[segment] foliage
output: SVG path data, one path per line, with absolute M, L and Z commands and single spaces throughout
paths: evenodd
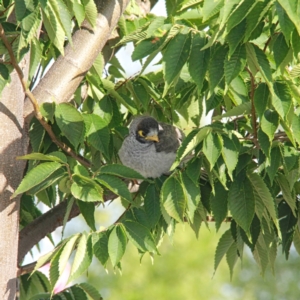
M 79 156 L 90 162 L 88 166 L 80 164 L 75 157 L 66 156 L 36 119 L 32 120 L 30 131 L 32 153 L 20 158 L 29 160 L 28 171 L 14 195 L 24 193 L 20 223 L 25 227 L 40 213 L 35 210 L 36 202 L 41 201 L 51 208 L 63 201 L 75 201 L 91 229 L 90 233 L 79 233 L 64 240 L 48 255 L 40 259 L 35 269 L 50 261 L 50 283 L 41 285 L 54 287 L 71 255 L 75 252 L 69 281 L 73 280 L 87 270 L 94 255 L 105 267 L 108 263 L 121 270 L 122 259 L 129 241 L 137 248 L 141 257 L 147 253 L 154 257 L 164 236 L 174 234 L 177 223 L 187 222 L 197 235 L 202 222 L 215 219 L 217 231 L 225 218 L 231 221 L 231 227 L 220 237 L 215 256 L 215 270 L 225 256 L 231 273 L 237 261 L 242 258 L 245 245 L 250 249 L 263 275 L 268 267 L 273 269 L 279 243 L 287 259 L 293 242 L 299 252 L 298 199 L 300 193 L 299 178 L 300 111 L 299 68 L 300 35 L 298 1 L 256 1 L 252 0 L 236 1 L 167 1 L 167 18 L 150 15 L 125 19 L 121 18 L 119 24 L 121 38 L 118 47 L 133 41 L 134 47 L 132 59 L 142 61 L 142 72 L 131 78 L 126 78 L 121 62 L 114 57 L 108 70 L 104 74 L 99 60 L 89 71 L 69 104 L 43 104 L 40 110 L 58 138 Z M 42 75 L 50 61 L 63 53 L 63 46 L 85 17 L 93 26 L 96 17 L 94 1 L 3 1 L 0 8 L 3 13 L 1 23 L 19 62 L 26 52 L 31 52 L 29 86 L 35 86 L 37 73 Z M 138 192 L 130 193 L 124 179 L 142 179 L 141 175 L 121 165 L 117 153 L 132 117 L 138 114 L 149 114 L 162 121 L 172 123 L 185 130 L 186 138 L 178 151 L 172 174 L 155 180 L 144 180 Z M 104 230 L 96 229 L 94 219 L 95 205 L 108 200 L 108 192 L 120 196 L 126 212 L 116 222 Z M 6 48 L 1 41 L 0 52 L 6 59 L 0 64 L 1 88 L 9 81 L 10 66 Z M 158 53 L 162 55 L 158 70 L 145 74 L 144 71 Z M 17 24 L 9 23 L 6 19 L 13 3 Z M 182 168 L 178 167 L 187 154 L 194 155 Z M 42 21 L 44 31 L 38 40 L 35 34 Z M 87 97 L 81 98 L 81 90 L 88 88 Z M 81 295 L 83 286 L 73 288 Z M 74 291 L 73 298 L 79 299 Z

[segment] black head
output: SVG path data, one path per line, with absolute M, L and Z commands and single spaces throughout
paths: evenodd
M 136 130 L 136 138 L 139 142 L 144 143 L 150 143 L 159 142 L 158 135 L 159 129 L 159 125 L 157 121 L 154 118 L 150 117 L 146 117 L 141 120 L 138 124 Z

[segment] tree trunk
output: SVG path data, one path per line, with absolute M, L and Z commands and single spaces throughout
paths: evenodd
M 16 72 L 11 73 L 11 83 L 3 90 L 0 102 L 0 135 L 1 139 L 0 146 L 0 218 L 1 222 L 0 239 L 0 297 L 4 300 L 14 300 L 16 296 L 17 278 L 17 262 L 18 246 L 19 224 L 19 203 L 20 197 L 12 199 L 10 198 L 22 179 L 25 165 L 25 162 L 21 160 L 16 160 L 16 156 L 24 155 L 26 151 L 26 137 L 23 131 L 23 107 L 25 95 Z

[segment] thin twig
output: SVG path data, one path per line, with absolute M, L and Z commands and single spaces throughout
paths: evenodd
M 14 55 L 13 50 L 5 34 L 2 24 L 0 24 L 0 36 L 4 44 L 8 51 L 12 65 L 16 71 L 20 80 L 25 94 L 29 99 L 33 106 L 35 115 L 38 120 L 47 132 L 53 142 L 65 152 L 87 168 L 91 167 L 91 163 L 87 160 L 81 156 L 76 154 L 72 149 L 59 140 L 57 138 L 53 132 L 51 127 L 46 121 L 41 114 L 37 99 L 35 97 L 32 92 L 28 89 L 27 84 L 24 78 L 23 72 L 18 64 Z

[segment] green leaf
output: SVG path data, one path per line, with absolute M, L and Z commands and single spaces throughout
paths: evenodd
M 231 56 L 235 51 L 238 46 L 242 41 L 243 40 L 246 28 L 246 20 L 244 19 L 243 21 L 236 26 L 227 34 L 226 39 L 229 45 L 229 51 L 228 56 L 231 57 Z
M 45 161 L 49 161 L 58 162 L 62 164 L 66 163 L 67 162 L 67 158 L 66 157 L 63 153 L 59 152 L 53 152 L 53 154 L 55 154 L 59 153 L 59 156 L 61 156 L 61 158 L 57 156 L 49 154 L 47 155 L 40 153 L 36 153 L 34 152 L 26 155 L 17 157 L 17 159 L 34 160 Z
M 261 119 L 267 107 L 268 101 L 268 100 L 270 93 L 268 87 L 266 83 L 262 83 L 255 89 L 254 98 L 254 104 L 258 117 Z
M 234 240 L 232 236 L 231 231 L 229 228 L 222 236 L 219 241 L 216 250 L 215 255 L 214 266 L 214 270 L 216 271 L 220 262 L 231 246 L 234 242 Z
M 12 198 L 19 194 L 23 193 L 47 180 L 55 171 L 62 167 L 61 163 L 55 162 L 48 162 L 40 164 L 28 172 L 23 179 L 17 189 L 12 196 Z
M 278 1 L 282 7 L 286 12 L 290 19 L 294 24 L 297 29 L 299 36 L 300 34 L 300 27 L 299 18 L 300 10 L 299 1 L 297 0 L 288 0 L 290 1 L 284 0 L 278 0 Z
M 239 258 L 238 253 L 239 253 L 237 248 L 237 244 L 235 243 L 233 243 L 228 250 L 226 254 L 226 260 L 229 267 L 230 273 L 230 278 L 232 281 L 233 271 L 233 270 L 238 258 Z
M 108 234 L 105 230 L 104 232 L 94 233 L 93 234 L 93 250 L 94 254 L 99 261 L 100 261 L 103 266 L 105 266 L 107 262 L 109 257 L 108 248 Z
M 288 259 L 290 249 L 293 239 L 295 228 L 297 223 L 297 219 L 294 213 L 286 202 L 282 201 L 281 201 L 278 206 L 278 211 L 279 225 L 282 237 L 282 253 L 286 253 L 286 259 Z
M 43 23 L 45 27 L 49 37 L 51 41 L 57 48 L 61 54 L 64 54 L 64 49 L 65 33 L 64 29 L 61 24 L 60 20 L 55 11 L 51 5 L 49 0 L 49 5 L 48 5 L 44 7 L 42 5 L 42 13 Z
M 217 134 L 210 132 L 206 137 L 204 140 L 203 144 L 203 148 L 202 150 L 203 152 L 210 164 L 210 169 L 211 171 L 214 166 L 221 153 L 223 144 L 222 141 L 221 137 Z
M 243 0 L 245 1 L 240 1 L 238 5 L 235 8 L 228 19 L 227 24 L 227 28 L 225 29 L 229 32 L 230 32 L 232 28 L 233 28 L 241 22 L 251 11 L 256 4 L 256 1 L 254 0 Z
M 246 231 L 244 232 L 249 232 L 252 221 L 254 216 L 255 208 L 255 204 L 252 184 L 246 176 L 243 180 L 239 175 L 232 184 L 229 191 L 228 198 L 228 202 L 229 208 L 235 221 Z
M 82 282 L 84 283 L 80 283 L 78 286 L 84 290 L 88 295 L 91 299 L 96 300 L 103 300 L 103 299 L 96 288 L 86 282 Z
M 284 36 L 281 32 L 277 37 L 274 43 L 273 47 L 274 59 L 275 59 L 276 67 L 278 68 L 282 62 L 283 62 L 288 53 L 289 49 Z
M 261 149 L 268 159 L 270 156 L 271 144 L 269 138 L 263 131 L 259 129 L 257 133 L 258 133 L 258 141 L 260 145 Z
M 175 177 L 171 176 L 164 182 L 164 183 L 161 190 L 161 202 L 164 208 L 170 216 L 179 222 L 182 222 L 185 210 L 187 204 L 185 199 L 184 194 L 183 188 L 180 183 Z
M 105 120 L 99 116 L 94 114 L 84 114 L 83 117 L 85 125 L 87 129 L 86 136 L 89 143 L 98 150 L 102 152 L 107 156 L 109 156 L 110 131 Z
M 228 48 L 225 46 L 220 46 L 215 52 L 212 57 L 210 61 L 209 68 L 209 80 L 210 86 L 209 88 L 211 92 L 213 92 L 215 87 L 219 84 L 224 75 L 224 64 L 226 57 L 228 53 Z
M 201 48 L 205 45 L 206 41 L 206 39 L 204 33 L 200 32 L 196 33 L 192 32 L 192 41 L 191 52 L 187 62 L 188 64 L 188 68 L 191 76 L 195 83 L 197 84 L 198 90 L 202 90 L 203 83 L 208 66 L 208 62 L 207 55 L 208 57 L 208 52 L 204 50 L 201 51 Z
M 278 170 L 281 165 L 281 152 L 279 148 L 280 147 L 273 147 L 271 150 L 270 157 L 271 161 L 269 166 L 266 169 L 271 182 L 272 185 L 275 176 Z
M 119 263 L 125 252 L 126 247 L 127 243 L 127 239 L 124 227 L 124 225 L 120 224 L 121 225 L 116 225 L 111 232 L 109 236 L 108 245 L 108 251 L 113 267 L 116 267 L 118 263 Z
M 119 164 L 111 164 L 109 165 L 105 165 L 100 168 L 100 174 L 108 174 L 117 176 L 125 178 L 134 179 L 140 179 L 145 180 L 145 178 L 140 174 L 136 171 L 126 166 Z
M 190 132 L 188 136 L 184 139 L 181 145 L 177 151 L 177 155 L 176 159 L 171 168 L 171 170 L 175 169 L 180 163 L 183 158 L 193 150 L 194 150 L 197 145 L 203 141 L 203 140 L 206 136 L 211 130 L 209 127 L 204 127 L 200 129 L 196 129 Z
M 152 235 L 147 227 L 135 221 L 128 220 L 124 220 L 123 224 L 127 233 L 127 235 L 131 242 L 139 249 L 144 252 L 148 251 L 151 252 L 157 253 L 157 251 L 154 239 Z
M 80 210 L 80 211 L 89 227 L 94 231 L 96 231 L 95 222 L 95 215 L 94 217 L 95 209 L 95 203 L 85 202 L 79 200 L 78 202 L 77 200 L 77 204 Z
M 223 142 L 222 153 L 223 158 L 228 170 L 228 173 L 232 180 L 233 180 L 232 175 L 232 173 L 236 166 L 238 162 L 238 158 L 240 149 L 240 143 L 237 137 L 233 134 L 232 134 L 231 138 L 228 137 L 224 135 L 222 135 Z
M 296 217 L 296 200 L 293 196 L 290 189 L 289 184 L 286 178 L 283 174 L 279 173 L 278 172 L 276 179 L 276 180 L 279 185 L 281 189 L 284 200 L 286 201 L 290 208 L 294 216 Z
M 228 213 L 228 209 L 227 205 L 228 199 L 228 192 L 220 182 L 218 180 L 215 185 L 215 194 L 211 193 L 210 198 L 210 202 L 212 211 L 215 221 L 216 230 L 218 231 L 219 230 L 221 225 L 225 219 Z
M 298 167 L 299 156 L 299 152 L 293 147 L 288 146 L 284 146 L 283 149 L 283 159 L 284 165 L 288 173 L 289 172 Z
M 275 4 L 280 26 L 280 27 L 282 31 L 287 42 L 291 39 L 291 36 L 294 29 L 295 28 L 292 22 L 281 5 L 280 5 L 278 1 L 277 0 Z
M 180 73 L 183 66 L 186 62 L 189 56 L 191 45 L 191 35 L 188 30 L 184 28 L 181 32 L 176 35 L 168 44 L 163 56 L 163 63 L 164 77 L 166 84 L 165 83 L 164 95 L 173 83 Z
M 67 265 L 70 257 L 77 244 L 77 240 L 78 240 L 80 235 L 78 234 L 74 235 L 73 235 L 63 247 L 59 257 L 58 264 L 59 276 L 58 280 L 61 277 L 64 272 Z
M 202 13 L 204 17 L 203 18 L 202 22 L 204 22 L 212 17 L 218 13 L 219 13 L 220 9 L 222 8 L 224 4 L 224 0 L 215 0 L 217 1 L 204 0 L 203 9 Z
M 158 222 L 161 216 L 160 202 L 159 195 L 159 194 L 155 186 L 155 184 L 150 184 L 147 188 L 144 199 L 144 206 L 145 210 L 149 223 L 150 228 L 154 228 L 155 226 Z
M 101 184 L 110 190 L 117 195 L 118 195 L 126 200 L 126 201 L 131 202 L 132 202 L 132 198 L 127 186 L 122 180 L 112 175 L 104 174 L 99 174 L 96 178 Z
M 288 85 L 286 83 L 277 81 L 273 83 L 274 93 L 272 96 L 272 103 L 274 107 L 282 119 L 286 119 L 288 113 L 291 108 L 292 104 L 292 99 Z
M 103 190 L 99 184 L 93 180 L 87 177 L 78 174 L 74 174 L 73 177 L 73 182 L 71 186 L 71 192 L 73 196 L 77 199 L 87 202 L 94 202 L 103 201 Z
M 271 143 L 272 141 L 275 133 L 279 125 L 279 116 L 277 112 L 272 110 L 266 109 L 262 117 L 261 122 L 261 128 L 268 136 Z
M 87 21 L 94 27 L 96 26 L 96 22 L 98 13 L 96 5 L 94 1 L 92 0 L 83 0 L 82 2 L 84 6 L 85 12 L 85 16 Z
M 62 132 L 72 144 L 76 149 L 79 144 L 83 142 L 83 139 L 85 132 L 84 120 L 82 116 L 75 107 L 66 103 L 62 103 L 56 106 L 55 115 L 56 121 L 58 126 Z
M 73 263 L 71 268 L 70 275 L 68 282 L 71 282 L 87 270 L 92 261 L 92 237 L 91 235 L 87 236 L 86 234 L 82 234 L 77 246 L 76 252 Z
M 186 173 L 183 173 L 182 176 L 183 189 L 186 200 L 187 206 L 187 214 L 189 218 L 192 223 L 194 222 L 195 211 L 198 209 L 201 198 L 200 188 L 198 184 L 193 181 Z
M 256 173 L 251 173 L 249 171 L 247 175 L 252 185 L 253 191 L 256 196 L 260 198 L 267 210 L 276 225 L 277 222 L 277 215 L 275 207 L 275 203 L 272 195 L 270 191 L 262 178 Z
M 229 85 L 234 78 L 237 77 L 240 72 L 244 69 L 246 62 L 246 53 L 245 46 L 241 45 L 236 48 L 236 49 L 230 58 L 228 57 L 225 59 L 224 64 L 225 82 Z
M 251 43 L 246 43 L 246 45 L 247 59 L 250 66 L 250 68 L 254 76 L 258 71 L 259 71 L 270 88 L 270 87 L 272 80 L 272 72 L 269 63 L 269 61 L 265 53 L 259 48 L 255 45 Z
M 39 42 L 36 38 L 32 38 L 34 39 L 31 42 L 30 60 L 29 71 L 29 77 L 31 80 L 34 76 L 36 72 L 36 70 L 39 64 L 42 57 L 42 50 L 41 46 Z
M 250 102 L 246 102 L 236 106 L 229 110 L 225 113 L 219 116 L 216 116 L 212 118 L 215 120 L 220 120 L 223 118 L 232 117 L 237 116 L 250 114 L 251 110 L 251 104 Z

